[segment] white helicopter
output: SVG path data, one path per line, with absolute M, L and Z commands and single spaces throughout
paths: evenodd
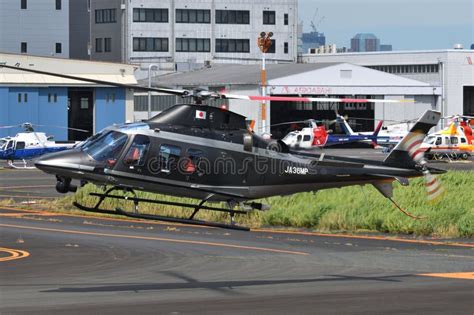
M 80 142 L 56 141 L 52 141 L 52 136 L 48 136 L 43 132 L 36 132 L 31 123 L 22 123 L 24 124 L 9 126 L 1 126 L 0 129 L 19 128 L 24 128 L 24 132 L 19 132 L 13 137 L 8 137 L 0 138 L 0 160 L 6 160 L 9 167 L 17 169 L 32 169 L 35 167 L 27 167 L 27 160 L 35 158 L 47 153 L 56 152 L 72 148 Z M 19 167 L 14 164 L 15 160 L 23 160 L 23 166 Z M 88 132 L 86 130 L 71 128 L 66 128 L 82 132 Z M 65 128 L 64 127 L 53 126 L 57 128 Z M 42 125 L 34 125 L 38 126 Z

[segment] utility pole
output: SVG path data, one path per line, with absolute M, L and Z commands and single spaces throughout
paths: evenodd
M 154 69 L 152 68 L 159 69 L 159 65 L 155 64 L 150 64 L 148 67 L 148 87 L 151 88 L 151 70 Z M 151 117 L 151 92 L 149 89 L 148 94 L 148 119 L 152 118 Z
M 257 40 L 257 44 L 262 53 L 261 81 L 262 88 L 261 92 L 262 96 L 266 96 L 267 77 L 266 76 L 266 66 L 265 53 L 270 49 L 271 45 L 271 38 L 274 34 L 271 32 L 261 32 Z M 267 101 L 262 101 L 261 106 L 262 128 L 266 134 L 270 135 L 270 106 L 268 106 Z

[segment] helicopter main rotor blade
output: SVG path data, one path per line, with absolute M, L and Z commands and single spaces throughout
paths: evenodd
M 302 97 L 280 96 L 250 96 L 224 93 L 220 93 L 222 98 L 231 99 L 236 99 L 256 101 L 278 101 L 301 102 L 326 102 L 349 103 L 411 103 L 415 100 L 396 100 L 374 99 L 345 98 L 330 98 L 326 97 L 322 98 L 316 97 Z
M 139 90 L 155 92 L 170 94 L 181 96 L 186 96 L 192 93 L 187 90 L 178 89 L 162 88 L 158 87 L 150 88 L 138 85 L 128 84 L 113 82 L 82 77 L 51 72 L 31 69 L 19 67 L 4 65 L 6 64 L 0 64 L 0 68 L 5 68 L 22 71 L 45 75 L 53 76 L 68 79 L 98 84 L 132 89 Z
M 61 126 L 51 125 L 45 125 L 33 124 L 33 126 L 44 127 L 51 127 L 55 128 L 71 130 L 81 132 L 87 133 L 91 131 L 88 130 L 75 128 Z

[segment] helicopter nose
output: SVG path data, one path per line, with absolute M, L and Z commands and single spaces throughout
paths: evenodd
M 94 167 L 90 165 L 86 162 L 85 155 L 82 151 L 76 150 L 69 150 L 67 151 L 57 152 L 44 155 L 37 159 L 36 159 L 34 163 L 37 168 L 45 172 L 57 175 L 63 175 L 68 176 L 71 172 L 74 173 L 83 170 L 93 169 Z

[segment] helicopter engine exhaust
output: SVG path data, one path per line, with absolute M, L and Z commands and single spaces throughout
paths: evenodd
M 73 185 L 71 185 L 71 178 L 66 178 L 58 176 L 56 176 L 57 180 L 56 187 L 56 191 L 64 194 L 70 192 L 76 192 L 77 190 L 77 186 Z

